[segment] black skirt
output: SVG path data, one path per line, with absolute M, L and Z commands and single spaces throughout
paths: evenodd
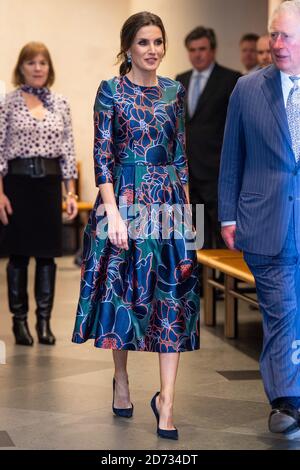
M 2 227 L 3 237 L 1 249 L 2 254 L 11 255 L 17 255 L 39 257 L 57 257 L 62 255 L 62 180 L 60 175 L 49 175 L 39 178 L 35 178 L 25 175 L 16 175 L 8 174 L 4 179 L 4 191 L 12 205 L 13 213 L 9 218 L 9 223 L 6 227 Z

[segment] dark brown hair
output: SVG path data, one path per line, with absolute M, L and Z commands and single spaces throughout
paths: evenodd
M 185 44 L 186 48 L 188 48 L 191 41 L 204 38 L 207 38 L 210 44 L 211 49 L 214 50 L 217 48 L 217 42 L 216 35 L 213 29 L 211 28 L 207 28 L 202 26 L 198 26 L 187 35 L 185 39 Z
M 255 42 L 259 39 L 259 35 L 255 33 L 247 33 L 243 35 L 240 40 L 240 44 L 246 41 Z
M 39 54 L 43 55 L 49 66 L 49 71 L 47 81 L 45 85 L 49 87 L 54 83 L 55 78 L 55 74 L 54 70 L 53 65 L 49 51 L 46 46 L 42 43 L 38 42 L 30 42 L 23 47 L 20 52 L 17 63 L 14 69 L 12 82 L 15 86 L 19 86 L 24 84 L 24 77 L 21 71 L 21 67 L 26 60 L 31 60 Z
M 125 75 L 131 70 L 132 66 L 130 62 L 128 61 L 127 52 L 131 46 L 137 33 L 142 27 L 152 25 L 159 27 L 161 31 L 163 40 L 164 50 L 166 52 L 166 35 L 164 26 L 162 21 L 160 17 L 152 13 L 148 12 L 139 12 L 129 17 L 124 24 L 121 30 L 120 37 L 120 51 L 117 56 L 117 60 L 122 62 L 119 69 L 120 75 Z

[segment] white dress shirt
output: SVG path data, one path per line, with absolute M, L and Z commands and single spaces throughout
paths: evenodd
M 193 100 L 194 92 L 194 85 L 195 87 L 199 76 L 201 76 L 200 85 L 199 96 L 197 97 L 200 97 L 202 93 L 205 88 L 209 78 L 215 65 L 214 61 L 208 68 L 200 72 L 198 71 L 199 70 L 193 69 L 189 84 L 188 95 L 188 102 L 189 110 L 194 107 L 190 105 L 192 100 Z
M 293 83 L 290 79 L 291 74 L 287 74 L 281 71 L 280 73 L 281 77 L 281 82 L 283 95 L 285 107 L 287 106 L 287 101 L 290 91 L 293 87 Z M 299 77 L 300 80 L 300 75 L 292 75 Z

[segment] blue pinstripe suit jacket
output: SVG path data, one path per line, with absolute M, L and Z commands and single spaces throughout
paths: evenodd
M 288 225 L 293 208 L 295 208 L 295 218 L 296 234 L 300 241 L 300 169 L 295 160 L 287 120 L 282 91 L 280 71 L 273 65 L 239 79 L 230 99 L 223 143 L 219 181 L 219 221 L 237 220 L 236 247 L 241 250 L 259 254 L 274 256 L 281 252 L 287 233 Z

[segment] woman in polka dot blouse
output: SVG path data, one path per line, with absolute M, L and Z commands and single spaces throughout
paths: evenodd
M 73 219 L 77 214 L 77 207 L 75 191 L 75 179 L 77 175 L 70 111 L 69 106 L 65 98 L 50 91 L 49 87 L 54 83 L 54 70 L 49 52 L 44 44 L 31 42 L 24 46 L 20 53 L 13 75 L 13 83 L 17 88 L 0 101 L 0 222 L 4 227 L 4 246 L 9 255 L 7 270 L 7 276 L 10 311 L 13 315 L 13 330 L 17 344 L 33 346 L 33 340 L 27 324 L 28 303 L 27 286 L 27 269 L 30 257 L 36 257 L 35 290 L 37 322 L 36 326 L 39 342 L 43 344 L 55 345 L 55 338 L 50 327 L 50 319 L 54 296 L 56 266 L 53 258 L 61 255 L 61 180 L 64 180 L 67 195 L 66 200 L 68 218 Z

